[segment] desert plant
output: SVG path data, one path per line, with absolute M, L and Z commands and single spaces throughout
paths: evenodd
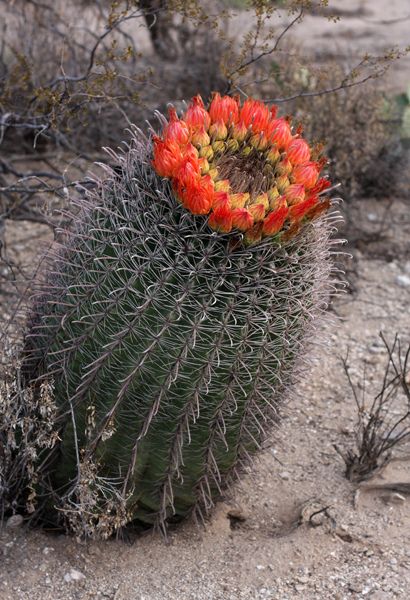
M 181 519 L 192 512 L 203 517 L 244 462 L 260 448 L 273 424 L 278 421 L 280 403 L 309 355 L 306 344 L 318 317 L 325 314 L 332 285 L 331 233 L 335 216 L 323 216 L 330 203 L 320 195 L 330 184 L 318 175 L 324 163 L 284 118 L 276 118 L 275 109 L 250 99 L 240 106 L 239 100 L 215 95 L 207 111 L 197 95 L 180 121 L 172 108 L 169 122 L 159 115 L 164 128 L 162 137 L 147 138 L 134 129 L 132 143 L 123 153 L 109 152 L 116 168 L 106 167 L 107 174 L 74 218 L 77 225 L 67 232 L 39 290 L 25 346 L 24 370 L 26 382 L 40 386 L 43 379 L 53 377 L 58 415 L 55 423 L 62 442 L 44 454 L 37 492 L 41 500 L 57 506 L 75 530 L 89 533 L 114 516 L 105 533 L 131 519 L 164 528 L 169 521 Z
M 350 372 L 350 367 L 347 357 L 342 360 L 344 371 L 347 377 L 357 408 L 357 422 L 355 430 L 355 447 L 344 450 L 335 445 L 336 450 L 342 457 L 346 466 L 345 476 L 351 481 L 359 482 L 370 478 L 382 469 L 392 458 L 392 451 L 410 438 L 410 388 L 408 376 L 409 372 L 410 345 L 403 347 L 400 337 L 396 334 L 393 343 L 389 344 L 382 332 L 381 335 L 386 355 L 386 364 L 380 382 L 380 389 L 373 399 L 367 400 L 366 385 L 362 384 L 362 393 L 353 381 Z M 367 382 L 364 374 L 363 381 Z

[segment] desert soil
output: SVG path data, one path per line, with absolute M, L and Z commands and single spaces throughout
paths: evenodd
M 83 544 L 67 536 L 28 530 L 13 521 L 0 532 L 0 600 L 80 600 L 90 599 L 133 600 L 342 600 L 361 597 L 373 600 L 406 599 L 410 597 L 410 498 L 404 493 L 369 487 L 375 484 L 410 483 L 410 447 L 402 446 L 386 469 L 359 488 L 344 477 L 344 463 L 333 447 L 353 448 L 357 413 L 352 393 L 343 372 L 341 358 L 348 351 L 352 374 L 363 388 L 364 371 L 369 396 L 376 390 L 383 375 L 386 356 L 378 333 L 383 330 L 390 342 L 397 331 L 405 342 L 410 342 L 410 223 L 409 198 L 390 201 L 366 199 L 349 208 L 362 235 L 355 245 L 346 248 L 354 257 L 347 264 L 350 290 L 332 303 L 340 322 L 331 332 L 328 345 L 316 349 L 317 360 L 285 407 L 282 425 L 272 436 L 272 444 L 226 498 L 218 503 L 204 529 L 189 521 L 170 532 L 167 544 L 157 533 L 138 537 L 131 533 L 125 539 Z M 366 20 L 391 20 L 410 11 L 407 1 L 390 0 L 387 12 L 385 1 L 346 1 L 334 3 L 348 12 L 361 8 L 366 14 L 344 16 L 344 34 L 332 39 L 333 48 L 342 47 L 348 37 L 348 45 L 366 44 L 360 28 L 367 28 Z M 37 236 L 46 238 L 45 230 L 19 223 L 7 225 L 7 237 L 13 258 L 32 264 L 36 259 Z M 373 49 L 384 45 L 383 35 L 399 43 L 408 23 L 371 26 Z M 328 28 L 343 25 L 319 25 L 312 16 L 305 26 L 306 38 L 318 45 L 329 46 Z M 397 72 L 397 84 L 408 83 L 402 66 Z

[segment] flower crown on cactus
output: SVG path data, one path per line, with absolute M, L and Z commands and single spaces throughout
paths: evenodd
M 169 119 L 160 136 L 154 136 L 154 156 L 152 164 L 157 174 L 170 179 L 177 199 L 192 213 L 198 215 L 209 215 L 208 224 L 212 229 L 225 233 L 235 230 L 243 232 L 246 243 L 253 244 L 268 236 L 282 236 L 286 239 L 296 234 L 304 221 L 311 221 L 330 207 L 330 200 L 321 198 L 320 193 L 331 186 L 329 180 L 319 174 L 328 160 L 321 155 L 321 146 L 311 148 L 301 136 L 302 128 L 298 127 L 294 134 L 288 117 L 277 118 L 277 108 L 254 99 L 246 99 L 241 106 L 239 97 L 221 96 L 215 92 L 207 110 L 200 95 L 194 97 L 180 120 L 174 107 L 169 107 Z

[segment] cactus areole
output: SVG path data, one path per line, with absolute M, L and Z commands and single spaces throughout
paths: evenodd
M 214 94 L 207 110 L 200 96 L 194 98 L 180 119 L 171 107 L 168 121 L 160 114 L 161 133 L 147 137 L 136 129 L 131 144 L 117 154 L 110 151 L 112 163 L 81 205 L 42 277 L 25 344 L 25 377 L 31 382 L 54 380 L 59 443 L 42 457 L 37 494 L 42 511 L 54 510 L 77 532 L 106 535 L 131 521 L 163 527 L 192 513 L 202 518 L 267 438 L 278 419 L 278 408 L 309 355 L 306 343 L 319 317 L 324 315 L 331 290 L 331 231 L 335 217 L 325 213 L 331 202 L 322 196 L 330 182 L 319 174 L 327 161 L 301 137 L 301 128 L 292 129 L 290 118 L 276 117 L 276 108 L 252 99 L 245 100 Z

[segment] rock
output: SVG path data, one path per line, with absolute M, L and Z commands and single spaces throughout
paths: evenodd
M 281 479 L 285 480 L 289 480 L 290 478 L 290 473 L 286 471 L 282 472 L 278 475 L 282 478 Z
M 15 529 L 19 528 L 23 524 L 23 520 L 24 520 L 22 515 L 17 514 L 10 517 L 9 517 L 6 523 L 6 527 L 10 529 Z
M 238 508 L 231 508 L 227 513 L 227 515 L 231 521 L 236 522 L 242 522 L 246 521 L 249 517 L 249 513 L 240 507 L 236 507 Z
M 410 286 L 410 276 L 406 275 L 398 275 L 395 280 L 396 284 L 403 288 L 408 287 Z
M 393 504 L 400 505 L 405 503 L 406 502 L 406 498 L 402 495 L 396 492 L 392 492 L 394 493 L 385 494 L 381 496 L 380 497 L 385 504 Z
M 79 571 L 75 569 L 71 569 L 69 572 L 64 575 L 64 581 L 68 583 L 74 581 L 79 581 L 85 579 L 85 575 Z

